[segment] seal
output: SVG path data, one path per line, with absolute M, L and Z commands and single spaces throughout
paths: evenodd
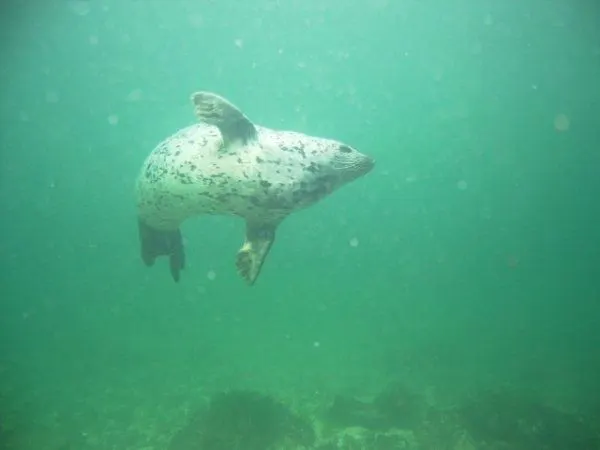
M 342 186 L 368 173 L 374 166 L 373 159 L 350 146 L 335 140 L 310 136 L 298 132 L 275 130 L 254 124 L 235 106 L 226 99 L 212 92 L 201 91 L 192 94 L 191 99 L 198 122 L 178 131 L 157 145 L 144 162 L 136 183 L 138 226 L 142 261 L 151 267 L 159 256 L 168 256 L 172 278 L 177 282 L 185 265 L 185 255 L 180 226 L 186 219 L 200 215 L 230 215 L 244 218 L 246 225 L 245 240 L 237 255 L 236 265 L 239 275 L 250 285 L 255 283 L 275 239 L 277 227 L 292 212 L 310 206 Z

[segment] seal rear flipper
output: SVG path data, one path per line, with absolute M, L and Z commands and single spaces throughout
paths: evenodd
M 185 256 L 182 237 L 181 233 L 179 229 L 166 231 L 162 230 L 157 230 L 149 226 L 140 220 L 138 220 L 138 225 L 142 259 L 147 266 L 152 266 L 158 256 L 169 256 L 170 269 L 172 277 L 177 283 L 180 278 L 180 271 L 185 268 Z
M 239 275 L 250 285 L 253 285 L 260 273 L 261 269 L 275 239 L 275 235 L 277 224 L 252 223 L 248 221 L 246 223 L 246 238 L 244 244 L 238 252 L 236 264 Z
M 192 94 L 191 99 L 195 108 L 195 113 L 198 119 L 203 122 L 217 127 L 221 133 L 225 146 L 228 146 L 231 142 L 239 141 L 244 145 L 251 140 L 256 139 L 257 133 L 255 126 L 238 108 L 222 97 L 216 94 L 208 92 L 201 91 Z

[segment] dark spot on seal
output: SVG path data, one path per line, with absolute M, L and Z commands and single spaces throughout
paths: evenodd
M 341 146 L 340 146 L 338 150 L 343 153 L 351 153 L 352 151 L 352 149 L 347 146 L 343 145 Z
M 306 155 L 304 151 L 303 147 L 301 147 L 297 149 L 298 153 L 304 158 L 306 158 Z
M 221 194 L 217 194 L 212 198 L 214 198 L 218 201 L 223 203 L 228 201 L 229 197 L 230 199 L 230 194 L 224 193 L 219 193 Z
M 179 150 L 175 152 L 175 156 L 179 156 L 181 154 L 181 150 L 180 152 Z
M 185 174 L 180 172 L 178 172 L 177 175 L 178 178 L 180 183 L 183 184 L 192 184 L 193 182 L 192 178 Z
M 315 173 L 319 170 L 318 169 L 317 165 L 313 162 L 311 162 L 309 166 L 306 169 L 308 172 Z
M 273 184 L 266 180 L 261 180 L 260 183 L 261 186 L 267 188 L 271 187 L 272 185 Z
M 256 162 L 259 163 L 259 164 L 264 162 L 265 161 L 261 158 L 260 157 L 256 157 Z

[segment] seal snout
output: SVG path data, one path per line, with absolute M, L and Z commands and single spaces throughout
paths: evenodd
M 372 158 L 368 156 L 365 156 L 365 161 L 363 162 L 364 170 L 364 174 L 366 174 L 372 170 L 374 168 L 375 164 L 375 160 Z
M 355 164 L 355 168 L 356 178 L 367 174 L 373 169 L 375 164 L 375 160 L 367 155 L 361 154 L 357 160 Z
M 339 153 L 333 163 L 333 166 L 341 178 L 343 183 L 347 183 L 365 175 L 371 171 L 374 167 L 375 163 L 374 159 L 355 150 L 351 152 Z

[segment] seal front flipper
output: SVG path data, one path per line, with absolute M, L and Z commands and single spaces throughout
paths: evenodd
M 253 123 L 236 107 L 224 98 L 216 94 L 203 91 L 192 94 L 191 98 L 195 108 L 195 113 L 198 120 L 217 127 L 221 133 L 225 146 L 237 141 L 244 145 L 248 142 L 257 138 L 257 132 Z
M 185 268 L 185 256 L 182 237 L 179 229 L 167 231 L 157 230 L 149 226 L 142 221 L 138 219 L 138 226 L 141 249 L 141 255 L 146 266 L 152 266 L 158 256 L 169 256 L 170 268 L 171 274 L 174 281 L 178 282 L 180 278 L 180 271 Z
M 239 275 L 246 280 L 249 285 L 253 285 L 260 273 L 261 269 L 274 241 L 277 224 L 261 223 L 246 221 L 246 238 L 244 244 L 238 252 L 236 264 Z

